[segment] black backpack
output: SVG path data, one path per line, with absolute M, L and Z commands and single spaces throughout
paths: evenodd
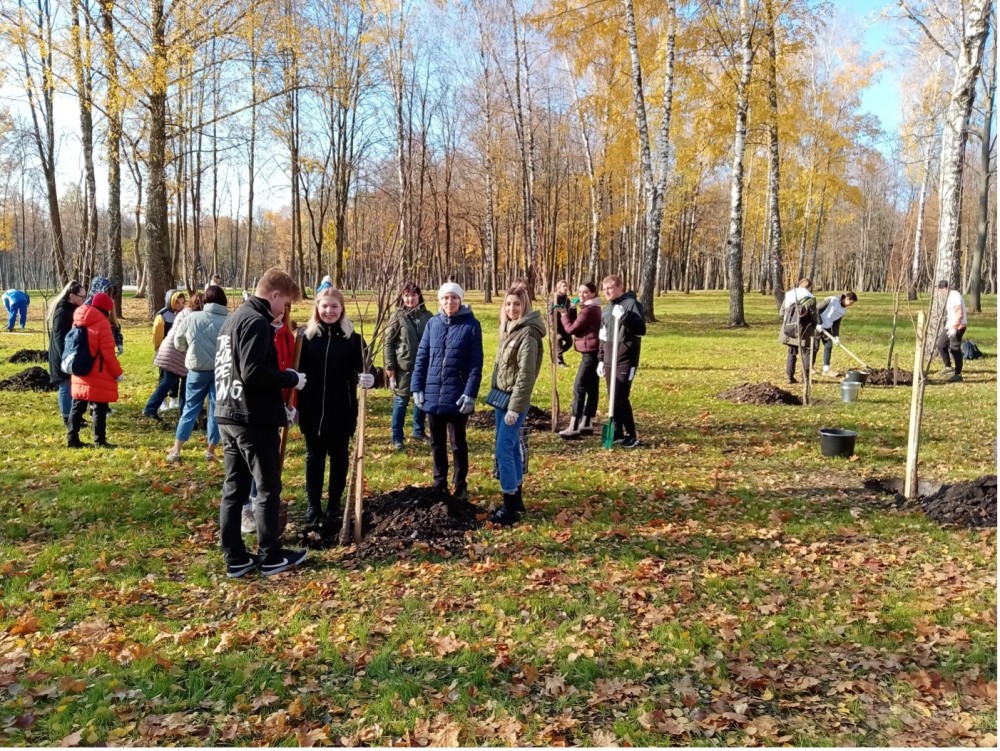
M 975 360 L 983 357 L 983 354 L 974 341 L 970 340 L 967 340 L 962 343 L 961 347 L 962 355 L 965 360 Z
M 791 339 L 811 337 L 815 325 L 814 314 L 816 303 L 815 298 L 809 297 L 796 302 L 792 302 L 786 307 L 783 324 L 783 332 L 785 336 Z
M 63 372 L 69 375 L 85 376 L 91 372 L 94 366 L 95 358 L 90 352 L 88 335 L 86 326 L 74 325 L 65 338 L 62 358 L 60 362 L 60 366 Z

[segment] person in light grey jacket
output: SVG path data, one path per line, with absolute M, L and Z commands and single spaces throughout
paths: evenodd
M 208 419 L 208 443 L 205 455 L 206 460 L 214 462 L 216 448 L 221 439 L 215 416 L 215 382 L 214 373 L 218 336 L 229 313 L 225 293 L 221 287 L 212 285 L 206 288 L 204 309 L 191 314 L 175 325 L 173 332 L 173 345 L 177 350 L 185 353 L 185 366 L 188 370 L 184 407 L 176 429 L 174 447 L 167 456 L 169 462 L 179 462 L 184 443 L 189 439 L 207 394 L 209 400 Z

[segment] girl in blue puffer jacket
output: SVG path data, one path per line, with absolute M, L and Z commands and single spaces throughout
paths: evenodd
M 466 427 L 469 415 L 473 412 L 481 381 L 483 362 L 482 330 L 470 307 L 463 304 L 464 290 L 454 282 L 443 284 L 438 293 L 440 312 L 427 323 L 419 345 L 410 384 L 416 406 L 427 414 L 431 437 L 435 491 L 447 492 L 449 464 L 446 439 L 450 439 L 454 469 L 454 498 L 467 501 L 468 450 Z

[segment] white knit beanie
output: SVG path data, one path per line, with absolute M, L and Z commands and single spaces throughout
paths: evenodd
M 453 282 L 447 282 L 441 286 L 438 292 L 438 300 L 441 301 L 446 294 L 456 294 L 460 299 L 464 301 L 464 291 L 461 286 Z

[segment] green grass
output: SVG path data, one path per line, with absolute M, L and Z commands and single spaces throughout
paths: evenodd
M 5 452 L 0 459 L 0 739 L 6 745 L 111 744 L 257 745 L 445 743 L 472 745 L 980 745 L 996 743 L 996 531 L 943 528 L 919 514 L 887 511 L 861 489 L 862 479 L 903 473 L 910 390 L 868 387 L 856 404 L 843 404 L 835 381 L 817 382 L 809 407 L 750 407 L 719 400 L 716 394 L 743 381 L 783 383 L 784 356 L 770 299 L 747 297 L 749 330 L 727 330 L 724 294 L 700 293 L 660 297 L 633 392 L 642 449 L 604 451 L 596 439 L 567 444 L 549 433 L 533 433 L 525 496 L 530 513 L 516 529 L 476 532 L 477 556 L 445 560 L 432 555 L 351 564 L 338 549 L 314 554 L 309 567 L 269 580 L 227 581 L 217 543 L 217 508 L 223 468 L 204 464 L 197 432 L 180 467 L 164 461 L 173 436 L 138 416 L 156 380 L 144 303 L 128 300 L 122 398 L 108 424 L 114 452 L 66 451 L 53 394 L 0 392 Z M 996 472 L 996 298 L 989 297 L 984 315 L 971 317 L 968 335 L 990 356 L 967 365 L 965 383 L 928 386 L 921 444 L 921 477 L 951 482 Z M 372 493 L 430 480 L 430 460 L 423 445 L 395 454 L 389 446 L 390 394 L 376 391 L 369 400 L 367 478 Z M 864 294 L 843 325 L 844 342 L 873 366 L 885 367 L 892 303 L 888 295 Z M 490 431 L 470 430 L 472 495 L 485 507 L 498 502 Z M 822 459 L 816 431 L 826 425 L 859 430 L 856 461 Z M 0 336 L 0 379 L 23 369 L 5 361 L 16 349 L 43 347 L 38 304 L 26 333 Z M 303 443 L 293 430 L 285 474 L 285 498 L 304 506 Z M 497 309 L 471 299 L 484 328 L 488 363 L 495 351 Z M 913 309 L 900 317 L 898 365 L 911 370 Z M 532 401 L 547 410 L 552 386 L 545 367 Z M 557 373 L 563 408 L 568 410 L 574 369 Z M 835 350 L 834 366 L 851 365 Z

